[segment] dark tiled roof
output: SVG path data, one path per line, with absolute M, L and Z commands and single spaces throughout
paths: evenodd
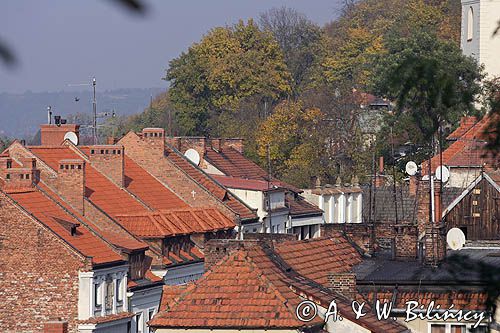
M 491 283 L 488 279 L 488 274 L 492 272 L 500 272 L 500 250 L 488 248 L 480 249 L 469 249 L 465 248 L 459 251 L 449 251 L 446 260 L 436 268 L 426 266 L 416 261 L 401 261 L 391 260 L 385 256 L 381 256 L 370 259 L 366 259 L 361 263 L 355 266 L 353 271 L 356 273 L 358 285 L 363 284 L 384 283 L 388 282 L 401 284 L 418 282 L 422 284 L 430 284 L 445 283 L 449 284 L 458 283 Z
M 420 305 L 428 306 L 430 302 L 435 301 L 435 306 L 439 305 L 444 309 L 448 308 L 453 304 L 455 309 L 472 310 L 485 310 L 488 296 L 485 292 L 462 290 L 429 290 L 425 288 L 421 290 L 410 290 L 388 289 L 380 288 L 375 291 L 370 291 L 366 293 L 363 293 L 367 300 L 372 303 L 378 299 L 381 303 L 393 302 L 395 308 L 406 308 L 406 302 L 411 301 L 417 301 Z
M 310 203 L 300 196 L 290 198 L 290 196 L 286 194 L 286 203 L 290 210 L 290 216 L 313 215 L 322 215 L 323 211 L 318 207 Z
M 378 188 L 372 192 L 372 200 L 375 200 L 374 218 L 376 222 L 396 222 L 396 206 L 394 198 L 394 190 L 392 186 L 386 186 Z M 416 195 L 410 195 L 408 186 L 396 186 L 396 198 L 398 217 L 398 222 L 403 222 L 412 223 L 416 222 L 418 200 Z M 452 201 L 462 193 L 463 189 L 452 187 L 443 187 L 442 204 L 445 209 Z M 363 192 L 363 204 L 362 211 L 363 221 L 369 222 L 370 220 L 370 208 L 370 188 L 367 186 L 362 186 Z

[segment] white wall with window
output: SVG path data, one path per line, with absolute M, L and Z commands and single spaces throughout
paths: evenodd
M 137 289 L 129 293 L 130 297 L 130 312 L 134 313 L 131 333 L 149 333 L 150 331 L 147 322 L 158 312 L 162 291 L 162 285 L 153 288 L 143 289 Z
M 316 190 L 305 189 L 303 195 L 306 200 L 313 204 L 318 205 L 324 212 L 324 219 L 326 223 L 362 223 L 362 201 L 363 199 L 361 190 L 355 187 L 353 191 L 346 190 L 342 191 L 338 190 L 334 191 L 326 190 L 321 194 L 321 190 L 315 191 Z

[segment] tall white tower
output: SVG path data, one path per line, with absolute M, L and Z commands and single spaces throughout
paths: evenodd
M 461 41 L 461 46 L 462 50 L 465 55 L 474 57 L 479 63 L 484 65 L 486 73 L 490 76 L 500 76 L 500 31 L 493 37 L 493 33 L 500 23 L 500 0 L 461 0 L 462 8 Z

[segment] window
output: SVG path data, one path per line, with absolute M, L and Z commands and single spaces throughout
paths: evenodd
M 12 168 L 12 161 L 7 161 L 7 166 L 6 167 L 7 169 Z
M 467 330 L 465 325 L 451 325 L 451 333 L 467 333 Z
M 155 309 L 153 308 L 151 309 L 149 309 L 148 314 L 148 321 L 152 319 L 153 318 L 155 313 Z M 147 330 L 151 333 L 153 331 L 150 329 Z
M 433 333 L 446 333 L 446 325 L 444 324 L 433 324 L 432 323 L 430 332 Z
M 123 280 L 125 279 L 117 279 L 116 282 L 116 290 L 117 300 L 119 301 L 123 301 Z
M 100 284 L 94 284 L 94 306 L 96 307 L 100 307 L 101 305 L 101 288 Z
M 6 178 L 8 181 L 11 177 L 11 175 L 10 174 L 6 174 Z
M 469 7 L 469 9 L 467 17 L 467 41 L 471 41 L 473 38 L 474 21 L 473 8 L 471 7 Z
M 105 307 L 106 311 L 111 311 L 113 307 L 114 295 L 114 291 L 115 287 L 112 279 L 108 277 L 108 278 L 106 281 L 106 286 L 105 303 Z
M 135 315 L 135 328 L 136 326 L 135 332 L 138 333 L 143 333 L 143 323 L 142 316 L 143 318 L 142 312 Z

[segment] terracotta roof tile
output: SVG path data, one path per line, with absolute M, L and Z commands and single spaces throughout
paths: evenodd
M 281 188 L 281 186 L 273 182 L 269 183 L 265 180 L 247 179 L 236 177 L 221 175 L 211 175 L 211 177 L 224 186 L 228 188 L 241 189 L 256 191 L 265 191 L 270 189 L 274 189 Z
M 431 165 L 432 173 L 439 166 L 442 158 L 443 164 L 447 166 L 466 167 L 470 166 L 475 167 L 480 167 L 484 165 L 495 166 L 499 165 L 500 161 L 500 155 L 494 157 L 490 152 L 485 149 L 487 143 L 493 134 L 489 132 L 490 122 L 493 121 L 491 116 L 487 115 L 466 130 L 464 129 L 459 131 L 462 135 L 446 149 L 442 152 L 442 157 L 438 154 L 431 158 Z M 428 161 L 422 162 L 422 174 L 428 174 Z
M 285 328 L 299 328 L 307 325 L 295 318 L 295 311 L 288 298 L 279 291 L 256 266 L 244 251 L 238 251 L 216 265 L 200 279 L 182 291 L 178 290 L 164 294 L 164 298 L 173 297 L 169 299 L 162 299 L 163 306 L 167 309 L 158 314 L 150 323 L 153 327 L 200 328 Z M 292 297 L 298 301 L 298 295 Z M 311 324 L 318 324 L 318 319 Z
M 92 258 L 92 262 L 96 264 L 121 261 L 122 257 L 117 253 L 113 251 L 111 247 L 102 240 L 89 231 L 85 226 L 80 226 L 79 222 L 65 211 L 59 206 L 39 191 L 33 190 L 29 192 L 19 193 L 11 193 L 10 196 L 20 205 L 76 249 L 84 255 Z M 69 229 L 70 225 L 77 226 L 75 235 L 71 235 Z
M 160 238 L 197 233 L 212 232 L 212 231 L 233 229 L 235 225 L 233 221 L 219 212 L 216 208 L 202 208 L 200 209 L 177 210 L 154 212 L 139 214 L 120 214 L 116 216 L 117 220 L 128 230 L 139 237 L 150 238 Z
M 464 116 L 460 121 L 459 127 L 456 128 L 453 132 L 448 135 L 446 139 L 449 140 L 455 140 L 461 137 L 478 122 L 477 117 L 471 116 Z
M 217 152 L 212 148 L 207 149 L 204 157 L 207 161 L 226 175 L 238 178 L 268 181 L 268 175 L 267 171 L 263 169 L 255 163 L 233 148 L 229 147 Z M 303 192 L 294 186 L 273 178 L 273 183 L 278 186 L 286 188 L 297 193 Z
M 142 250 L 149 248 L 147 244 L 135 238 L 126 231 L 120 232 L 113 231 L 109 228 L 105 228 L 103 225 L 98 226 L 88 219 L 76 211 L 70 206 L 67 204 L 42 181 L 38 185 L 39 188 L 56 201 L 67 210 L 77 217 L 78 219 L 82 221 L 88 226 L 95 232 L 96 232 L 106 239 L 110 243 L 118 247 L 133 251 Z
M 85 196 L 89 199 L 101 209 L 112 216 L 125 212 L 144 212 L 149 210 L 141 204 L 127 193 L 119 188 L 89 164 L 87 164 L 85 168 L 86 185 Z M 53 169 L 57 170 L 59 161 L 63 159 L 82 159 L 79 155 L 67 147 L 34 147 L 28 147 L 32 152 Z
M 338 232 L 336 237 L 326 238 L 318 238 L 302 241 L 286 241 L 275 244 L 275 251 L 298 273 L 311 279 L 322 285 L 328 285 L 327 275 L 330 273 L 341 273 L 350 271 L 353 266 L 361 262 L 362 258 L 353 246 Z
M 244 204 L 227 191 L 224 187 L 220 185 L 204 172 L 192 164 L 188 161 L 174 149 L 166 145 L 165 152 L 165 156 L 188 175 L 214 195 L 226 205 L 240 216 L 242 220 L 254 220 L 258 218 L 255 211 Z

